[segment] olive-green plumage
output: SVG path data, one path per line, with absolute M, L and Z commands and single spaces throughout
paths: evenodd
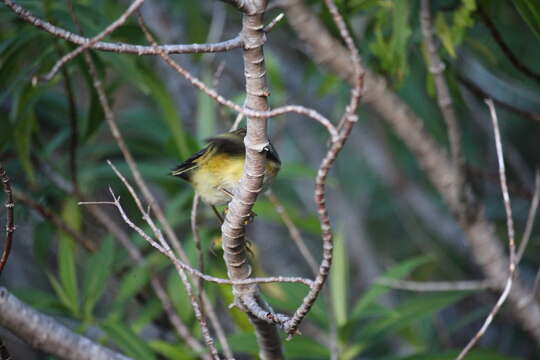
M 231 200 L 231 196 L 242 175 L 245 161 L 245 153 L 244 138 L 246 134 L 246 130 L 242 128 L 231 132 L 218 135 L 207 140 L 208 145 L 172 170 L 171 174 L 179 177 L 191 183 L 195 190 L 205 202 L 211 205 L 222 205 L 227 203 Z M 278 155 L 271 144 L 264 150 L 267 158 L 263 183 L 266 188 L 279 171 L 281 163 Z

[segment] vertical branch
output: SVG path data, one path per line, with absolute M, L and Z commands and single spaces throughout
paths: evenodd
M 249 278 L 252 270 L 247 258 L 245 236 L 245 224 L 251 215 L 251 210 L 262 188 L 266 161 L 263 150 L 268 144 L 266 119 L 248 117 L 247 124 L 247 133 L 244 140 L 246 152 L 244 171 L 233 198 L 228 207 L 228 211 L 222 226 L 222 232 L 224 256 L 229 278 L 233 280 L 239 280 Z M 267 86 L 263 47 L 266 39 L 264 31 L 263 16 L 267 4 L 267 0 L 254 0 L 250 2 L 256 10 L 243 14 L 241 35 L 244 40 L 244 46 L 243 55 L 246 92 L 245 107 L 252 110 L 263 111 L 268 110 L 268 101 L 269 91 Z M 283 355 L 281 343 L 275 325 L 259 319 L 255 314 L 248 312 L 249 317 L 255 328 L 261 359 L 282 359 Z M 256 285 L 234 285 L 233 289 L 236 305 L 243 309 L 247 310 L 244 304 L 255 302 L 259 304 Z
M 464 160 L 461 148 L 461 144 L 459 124 L 455 111 L 449 88 L 444 75 L 445 65 L 438 54 L 432 21 L 432 17 L 429 0 L 422 0 L 421 4 L 420 17 L 422 32 L 427 51 L 428 70 L 433 76 L 437 94 L 438 104 L 447 128 L 450 146 L 450 151 L 454 166 L 459 169 L 459 173 L 463 176 L 463 164 Z M 462 183 L 465 179 L 458 179 L 461 184 L 457 184 L 457 188 L 462 188 Z
M 498 122 L 497 116 L 492 99 L 486 99 L 486 103 L 489 108 L 493 125 L 496 149 L 498 162 L 500 182 L 503 199 L 506 215 L 508 238 L 509 254 L 508 277 L 502 293 L 481 327 L 461 352 L 456 360 L 462 360 L 485 333 L 496 315 L 506 300 L 511 290 L 516 267 L 516 255 L 514 233 L 514 226 L 510 199 L 508 191 L 505 168 L 504 158 Z
M 14 204 L 10 182 L 9 178 L 6 172 L 1 163 L 0 164 L 0 180 L 2 183 L 3 191 L 5 192 L 6 224 L 5 229 L 6 233 L 5 237 L 4 248 L 2 254 L 0 258 L 0 276 L 4 268 L 7 263 L 11 250 L 13 238 L 13 234 L 15 230 L 14 221 Z

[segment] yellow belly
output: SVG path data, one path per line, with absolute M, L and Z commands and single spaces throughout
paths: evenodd
M 191 182 L 195 190 L 201 197 L 203 201 L 211 205 L 223 205 L 229 202 L 231 199 L 227 193 L 234 193 L 235 188 L 238 184 L 242 175 L 244 166 L 244 157 L 232 157 L 219 154 L 212 156 L 195 170 L 192 175 Z M 274 163 L 267 161 L 264 182 L 265 188 L 271 181 L 279 170 L 279 164 Z

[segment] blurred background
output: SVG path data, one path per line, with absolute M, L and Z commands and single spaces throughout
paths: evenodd
M 99 207 L 102 219 L 78 200 L 110 200 L 108 186 L 122 196 L 124 207 L 135 221 L 141 220 L 136 207 L 105 160 L 111 160 L 128 179 L 132 176 L 105 121 L 88 69 L 81 56 L 68 63 L 52 81 L 32 86 L 31 76 L 47 73 L 60 56 L 76 47 L 18 19 L 6 6 L 0 8 L 0 159 L 14 187 L 16 231 L 12 253 L 0 283 L 24 302 L 134 359 L 192 359 L 196 357 L 176 335 L 149 284 L 151 277 L 161 278 L 178 314 L 200 339 L 199 328 L 184 290 L 172 265 L 125 225 L 113 207 Z M 359 120 L 328 178 L 328 200 L 336 237 L 335 258 L 327 293 L 318 300 L 302 328 L 303 335 L 283 343 L 288 359 L 329 359 L 332 337 L 336 337 L 341 359 L 452 359 L 477 331 L 500 294 L 488 290 L 429 292 L 406 291 L 375 284 L 380 276 L 418 281 L 484 280 L 486 276 L 476 263 L 464 232 L 413 154 L 391 127 L 368 103 L 360 107 Z M 501 195 L 492 126 L 484 98 L 494 98 L 499 116 L 517 237 L 521 240 L 535 186 L 535 172 L 540 160 L 540 5 L 535 1 L 436 0 L 431 2 L 439 53 L 446 65 L 445 73 L 459 121 L 467 174 L 487 219 L 495 223 L 500 246 L 507 249 L 506 219 Z M 228 129 L 237 116 L 192 86 L 158 57 L 98 52 L 91 52 L 129 149 L 193 263 L 197 260 L 190 223 L 193 190 L 188 184 L 167 174 L 169 170 L 202 147 L 205 138 Z M 336 0 L 357 42 L 365 66 L 388 80 L 388 87 L 422 119 L 424 128 L 442 148 L 448 149 L 448 133 L 437 102 L 433 77 L 429 74 L 420 24 L 420 0 Z M 322 248 L 313 195 L 315 174 L 328 145 L 324 127 L 292 113 L 269 121 L 269 133 L 284 165 L 272 189 L 299 230 L 316 261 L 320 261 Z M 308 47 L 284 18 L 268 35 L 265 51 L 272 106 L 298 104 L 312 107 L 337 122 L 348 100 L 349 87 L 343 80 L 313 62 Z M 217 42 L 235 37 L 241 29 L 241 15 L 231 7 L 219 1 L 160 1 L 146 1 L 140 11 L 161 44 Z M 312 272 L 271 202 L 262 195 L 254 210 L 258 216 L 248 230 L 257 275 L 312 276 Z M 525 330 L 511 308 L 506 305 L 468 359 L 540 359 L 535 337 Z M 241 49 L 225 53 L 173 56 L 179 63 L 228 98 L 241 105 L 245 97 Z M 254 334 L 244 313 L 226 308 L 232 300 L 231 287 L 204 284 L 238 359 L 256 357 L 257 351 Z M 129 1 L 75 1 L 75 9 L 87 37 L 96 34 L 123 13 Z M 226 278 L 220 243 L 219 225 L 209 206 L 200 205 L 199 222 L 207 273 Z M 297 308 L 307 289 L 302 284 L 261 286 L 264 296 L 276 310 L 287 313 Z M 17 2 L 39 17 L 76 33 L 65 2 L 25 0 Z M 519 276 L 536 302 L 533 284 L 540 262 L 540 233 L 536 225 L 519 267 Z M 0 336 L 16 360 L 48 358 L 0 327 Z M 106 40 L 138 44 L 148 44 L 133 17 Z M 135 263 L 103 222 L 108 219 L 142 251 L 144 264 Z M 329 14 L 320 1 L 304 2 L 337 37 Z M 266 21 L 278 15 L 284 2 L 270 1 Z M 2 208 L 0 220 L 4 225 L 6 212 Z

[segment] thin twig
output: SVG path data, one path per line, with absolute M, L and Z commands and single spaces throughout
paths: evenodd
M 239 105 L 222 96 L 214 89 L 209 87 L 202 81 L 187 71 L 159 47 L 155 40 L 150 33 L 146 31 L 145 34 L 148 40 L 163 59 L 167 63 L 194 86 L 222 105 L 223 105 L 250 118 L 265 119 L 282 115 L 292 112 L 309 117 L 318 122 L 327 129 L 331 136 L 333 141 L 337 140 L 338 135 L 337 131 L 333 124 L 323 115 L 313 109 L 298 105 L 290 105 L 282 106 L 272 110 L 262 111 L 253 110 Z
M 0 180 L 2 183 L 3 190 L 5 194 L 6 222 L 5 231 L 6 231 L 5 236 L 4 246 L 0 260 L 0 277 L 3 270 L 7 263 L 11 250 L 13 239 L 13 234 L 15 230 L 14 221 L 14 204 L 12 193 L 10 181 L 9 177 L 7 175 L 6 171 L 3 167 L 2 163 L 0 163 Z
M 520 243 L 518 250 L 516 254 L 516 266 L 519 264 L 525 251 L 531 235 L 538 207 L 540 200 L 540 170 L 537 168 L 535 175 L 535 188 L 533 197 L 529 211 L 526 224 L 525 230 Z
M 150 227 L 158 240 L 159 244 L 148 236 L 129 219 L 123 210 L 120 205 L 119 198 L 115 196 L 111 188 L 109 190 L 114 199 L 114 203 L 120 212 L 125 222 L 147 240 L 151 243 L 150 244 L 169 257 L 173 262 L 184 285 L 196 317 L 201 327 L 201 332 L 208 348 L 213 358 L 220 359 L 213 340 L 211 336 L 203 313 L 202 313 L 200 305 L 195 297 L 191 284 L 186 273 L 186 265 L 180 262 L 175 256 L 161 232 L 157 227 L 148 213 L 144 208 L 134 189 L 121 173 L 115 167 L 110 161 L 108 163 L 129 191 L 143 217 L 143 219 Z
M 234 130 L 238 129 L 239 126 L 244 117 L 244 114 L 239 112 L 233 124 L 230 129 L 230 131 L 234 131 Z
M 435 81 L 436 90 L 439 107 L 447 127 L 451 154 L 454 165 L 458 168 L 463 168 L 463 156 L 461 148 L 460 132 L 458 119 L 454 109 L 452 99 L 448 85 L 444 76 L 445 65 L 438 54 L 435 39 L 429 0 L 422 0 L 420 14 L 420 19 L 423 37 L 427 48 L 427 55 L 428 69 Z M 457 187 L 462 188 L 461 183 Z
M 69 53 L 65 55 L 59 60 L 57 62 L 48 73 L 42 76 L 41 79 L 45 81 L 50 81 L 56 74 L 62 66 L 83 52 L 90 47 L 110 34 L 119 27 L 124 24 L 128 17 L 140 7 L 145 0 L 134 0 L 132 3 L 120 17 L 108 26 L 101 32 L 97 35 L 84 44 Z M 37 79 L 35 77 L 33 81 L 34 83 Z
M 291 238 L 292 238 L 299 250 L 305 260 L 316 277 L 318 271 L 318 267 L 317 262 L 306 245 L 301 233 L 292 220 L 287 211 L 277 196 L 269 189 L 265 194 L 274 207 L 276 211 L 285 225 L 288 231 Z
M 489 108 L 493 125 L 497 156 L 499 169 L 500 181 L 507 221 L 507 226 L 509 249 L 509 274 L 503 291 L 498 300 L 492 309 L 482 326 L 461 352 L 456 360 L 462 360 L 485 333 L 494 318 L 504 303 L 511 289 L 516 266 L 516 258 L 514 232 L 514 226 L 511 205 L 508 190 L 505 169 L 504 159 L 498 122 L 496 111 L 492 99 L 486 99 L 485 101 Z
M 467 281 L 421 281 L 399 280 L 387 278 L 383 278 L 376 280 L 375 284 L 386 286 L 395 289 L 420 292 L 433 292 L 456 291 L 475 291 L 493 288 L 493 286 L 488 280 L 474 281 L 475 280 Z
M 325 3 L 329 10 L 342 38 L 346 43 L 352 63 L 354 76 L 353 87 L 351 90 L 350 100 L 340 121 L 340 132 L 337 141 L 333 141 L 319 168 L 316 178 L 315 187 L 315 200 L 317 205 L 321 228 L 323 243 L 323 259 L 319 267 L 319 270 L 313 286 L 305 297 L 300 307 L 296 310 L 294 316 L 283 326 L 290 335 L 295 334 L 300 323 L 307 314 L 317 298 L 328 276 L 332 261 L 333 251 L 333 237 L 332 228 L 326 203 L 326 178 L 334 162 L 349 136 L 353 126 L 358 120 L 356 113 L 362 92 L 364 72 L 359 59 L 358 51 L 343 19 L 336 6 L 332 0 L 325 0 Z
M 113 201 L 86 201 L 78 202 L 79 205 L 112 205 L 117 208 L 125 223 L 134 230 L 151 245 L 170 259 L 175 265 L 188 272 L 193 276 L 209 282 L 224 285 L 248 285 L 262 283 L 300 283 L 310 287 L 314 284 L 310 279 L 299 277 L 287 277 L 279 276 L 273 277 L 251 278 L 240 280 L 234 280 L 216 277 L 205 274 L 179 260 L 174 254 L 168 245 L 163 246 L 160 236 L 157 241 L 149 236 L 128 217 L 120 202 L 120 198 L 113 194 Z M 148 216 L 144 215 L 145 221 Z
M 270 32 L 284 17 L 285 16 L 284 13 L 279 13 L 271 22 L 264 27 L 263 31 L 266 32 Z
M 84 45 L 89 43 L 91 39 L 76 34 L 56 26 L 33 15 L 31 12 L 10 0 L 2 0 L 11 10 L 23 20 L 49 33 L 54 36 L 78 45 Z M 187 44 L 163 45 L 158 48 L 168 54 L 194 54 L 205 53 L 224 52 L 243 47 L 243 41 L 239 35 L 231 39 L 217 43 L 205 44 Z M 90 46 L 91 49 L 100 51 L 122 53 L 141 55 L 157 55 L 158 51 L 153 46 L 149 46 L 121 43 L 117 42 L 113 43 L 109 42 L 98 42 Z

